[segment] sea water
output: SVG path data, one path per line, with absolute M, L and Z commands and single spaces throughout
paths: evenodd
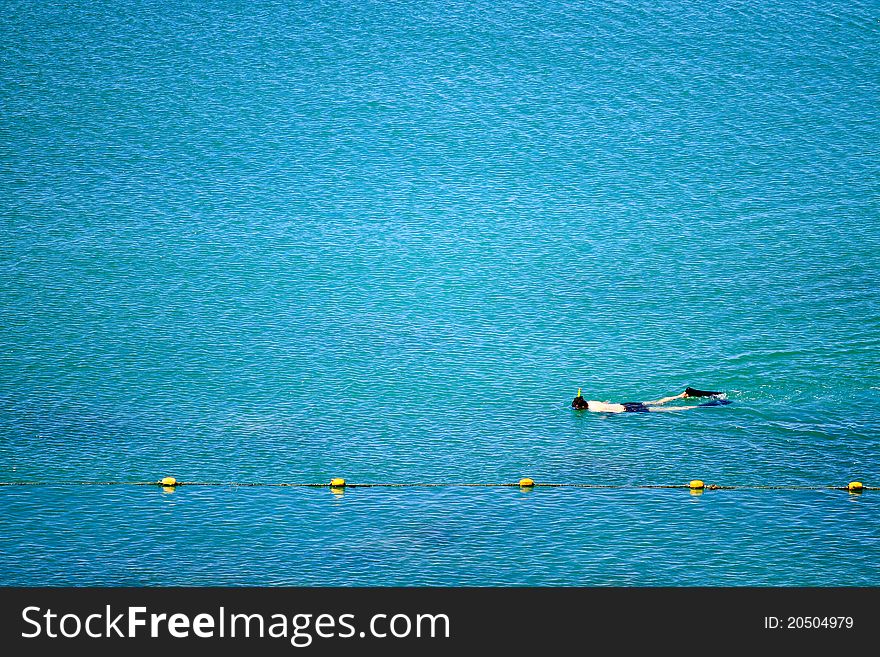
M 0 486 L 0 585 L 879 585 L 880 495 L 823 489 L 851 481 L 880 484 L 880 158 L 880 25 L 874 1 L 343 2 L 4 2 L 0 33 L 0 481 L 44 486 Z M 317 488 L 88 486 L 72 482 L 152 482 L 166 475 L 188 482 L 289 483 L 512 483 L 527 475 L 540 483 L 607 485 L 620 488 L 351 488 L 342 493 Z M 732 405 L 675 412 L 614 415 L 578 413 L 568 407 L 579 386 L 589 400 L 637 401 L 678 393 L 686 386 L 726 391 Z M 644 485 L 683 485 L 696 478 L 734 490 L 643 489 Z

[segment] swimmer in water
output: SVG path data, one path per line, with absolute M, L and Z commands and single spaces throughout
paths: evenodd
M 712 391 L 703 391 L 688 387 L 684 392 L 674 396 L 666 397 L 653 401 L 614 403 L 586 400 L 582 396 L 581 389 L 578 389 L 578 393 L 571 405 L 575 410 L 588 410 L 592 412 L 622 413 L 627 412 L 663 412 L 685 410 L 706 406 L 718 406 L 733 403 L 722 397 L 725 393 Z M 694 406 L 661 406 L 671 401 L 694 397 L 711 397 L 713 400 Z

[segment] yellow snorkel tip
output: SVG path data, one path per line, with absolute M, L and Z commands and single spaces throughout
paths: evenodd
M 577 393 L 576 397 L 581 397 L 582 395 L 581 387 L 580 389 L 579 387 Z

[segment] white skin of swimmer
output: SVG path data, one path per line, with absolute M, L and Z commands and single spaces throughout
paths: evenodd
M 650 412 L 660 412 L 684 410 L 688 410 L 697 407 L 693 406 L 677 406 L 660 408 L 659 406 L 668 402 L 684 398 L 687 396 L 684 392 L 678 395 L 662 398 L 658 400 L 641 402 L 648 407 Z M 594 412 L 601 412 L 620 413 L 625 412 L 625 408 L 623 404 L 603 402 L 590 400 L 587 402 L 589 411 Z

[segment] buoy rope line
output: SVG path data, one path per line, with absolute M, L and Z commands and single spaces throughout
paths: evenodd
M 693 491 L 712 490 L 840 490 L 854 492 L 866 490 L 880 490 L 880 487 L 867 486 L 859 482 L 851 482 L 845 486 L 821 485 L 817 486 L 795 485 L 727 485 L 705 484 L 700 480 L 694 480 L 686 484 L 589 484 L 567 483 L 538 483 L 528 478 L 512 483 L 436 483 L 422 482 L 400 483 L 349 483 L 342 479 L 333 479 L 330 483 L 262 482 L 179 481 L 170 476 L 157 481 L 28 481 L 0 482 L 0 487 L 73 486 L 159 486 L 165 488 L 175 488 L 183 486 L 218 487 L 267 487 L 290 488 L 329 488 L 333 490 L 359 488 L 503 488 L 564 488 L 620 490 L 627 489 L 689 489 Z

